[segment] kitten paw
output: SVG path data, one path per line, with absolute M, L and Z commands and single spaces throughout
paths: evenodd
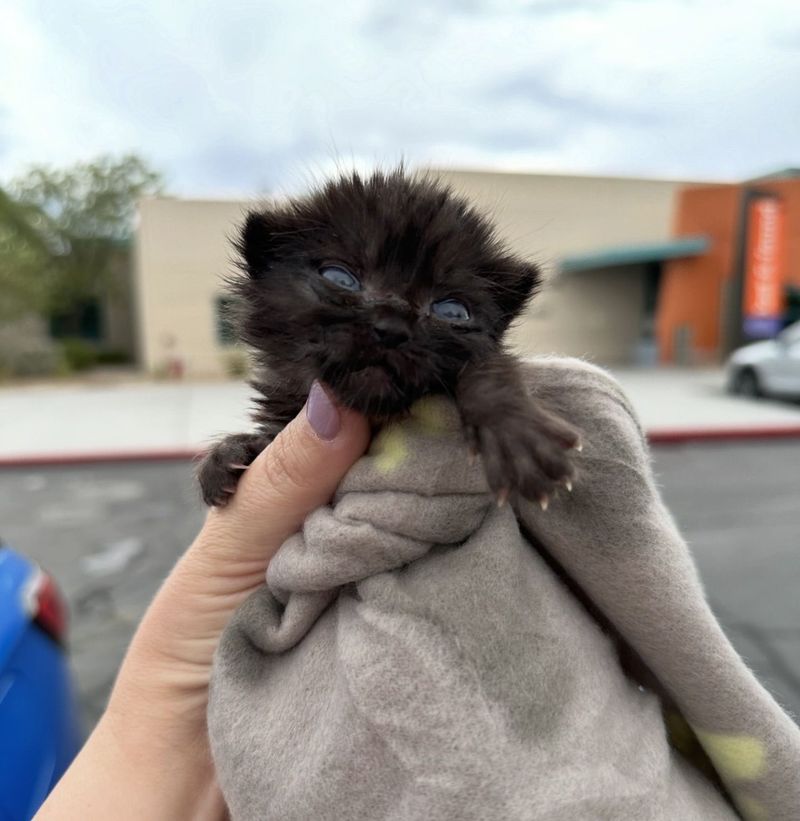
M 552 499 L 561 487 L 571 493 L 574 474 L 573 453 L 580 448 L 580 438 L 572 427 L 544 410 L 527 408 L 517 413 L 505 415 L 495 421 L 484 420 L 483 424 L 465 427 L 469 450 L 481 454 L 488 484 L 501 508 L 509 498 L 520 497 L 538 503 L 543 511 L 547 510 Z
M 203 500 L 207 506 L 223 507 L 234 494 L 240 477 L 250 464 L 267 444 L 269 440 L 261 434 L 237 434 L 225 438 L 213 446 L 204 457 L 197 469 L 197 476 Z

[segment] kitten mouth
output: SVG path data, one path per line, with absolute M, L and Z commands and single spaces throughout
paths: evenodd
M 372 397 L 376 400 L 385 399 L 389 396 L 396 396 L 401 394 L 396 375 L 388 366 L 381 364 L 372 364 L 352 370 L 344 377 L 343 384 L 352 390 L 354 395 L 363 394 L 360 401 L 369 401 Z
M 367 381 L 372 385 L 386 384 L 387 387 L 393 387 L 395 383 L 393 374 L 387 366 L 378 364 L 373 364 L 350 372 L 350 377 L 357 379 Z
M 387 416 L 403 412 L 411 405 L 416 397 L 410 397 L 401 385 L 401 381 L 391 367 L 386 364 L 373 363 L 355 369 L 330 375 L 327 380 L 323 374 L 323 379 L 331 386 L 339 401 L 346 406 L 372 417 Z

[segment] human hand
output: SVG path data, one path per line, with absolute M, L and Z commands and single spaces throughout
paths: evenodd
M 235 608 L 264 581 L 267 564 L 285 539 L 300 527 L 307 514 L 329 500 L 342 477 L 367 447 L 370 429 L 364 417 L 335 406 L 320 385 L 314 385 L 305 408 L 255 460 L 240 480 L 234 498 L 223 508 L 211 509 L 199 534 L 162 585 L 134 635 L 105 712 L 80 754 L 39 812 L 36 819 L 140 819 L 224 818 L 225 808 L 215 782 L 206 732 L 206 705 L 212 658 L 221 634 Z

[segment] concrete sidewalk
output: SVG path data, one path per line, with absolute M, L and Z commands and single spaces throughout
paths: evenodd
M 726 378 L 723 369 L 686 369 L 665 367 L 657 369 L 622 369 L 613 371 L 632 401 L 651 440 L 658 441 L 723 438 L 757 437 L 782 434 L 800 436 L 800 403 L 765 399 L 753 400 L 729 395 L 725 390 Z
M 249 429 L 248 412 L 251 390 L 242 382 L 198 383 L 154 383 L 131 382 L 102 386 L 88 384 L 40 385 L 28 387 L 0 389 L 0 460 L 6 463 L 31 460 L 54 461 L 108 456 L 189 456 L 219 434 Z
M 26 462 L 91 461 L 95 459 L 188 457 L 222 433 L 247 430 L 251 390 L 240 382 L 200 383 L 161 383 L 135 381 L 104 385 L 71 383 L 0 388 L 0 465 Z M 725 395 L 722 370 L 660 369 L 656 370 L 620 370 L 615 373 L 635 405 L 652 441 L 664 441 L 778 434 L 800 436 L 800 404 L 746 400 Z

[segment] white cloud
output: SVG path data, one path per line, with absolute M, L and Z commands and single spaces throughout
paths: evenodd
M 518 168 L 696 177 L 740 177 L 799 161 L 800 100 L 794 90 L 800 71 L 800 13 L 792 0 L 589 0 L 405 2 L 402 6 L 361 0 L 346 3 L 306 2 L 118 2 L 45 0 L 37 5 L 11 0 L 0 13 L 0 178 L 6 178 L 30 162 L 63 163 L 104 151 L 138 150 L 166 171 L 172 186 L 181 193 L 231 193 L 302 184 L 306 170 L 329 167 L 332 161 L 391 162 L 403 155 L 415 161 Z

